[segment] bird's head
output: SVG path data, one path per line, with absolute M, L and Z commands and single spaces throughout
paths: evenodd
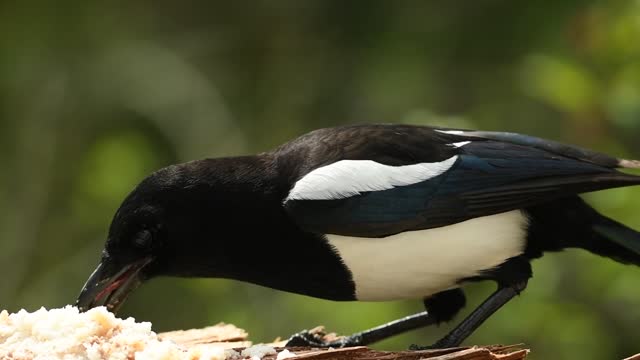
M 243 187 L 239 177 L 251 179 L 250 174 L 239 174 L 243 167 L 227 164 L 223 161 L 203 160 L 169 167 L 159 170 L 144 180 L 126 197 L 113 218 L 99 265 L 86 282 L 77 300 L 77 305 L 82 311 L 103 305 L 115 313 L 130 293 L 146 280 L 158 276 L 203 277 L 220 276 L 218 272 L 226 267 L 217 260 L 224 260 L 234 249 L 228 248 L 233 241 L 220 241 L 242 233 L 246 220 L 237 204 L 243 201 L 242 196 L 251 196 Z

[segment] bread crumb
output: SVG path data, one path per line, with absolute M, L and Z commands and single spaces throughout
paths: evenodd
M 289 351 L 289 350 L 286 349 L 277 354 L 276 360 L 283 360 L 289 358 L 295 357 L 297 355 L 294 353 Z
M 83 312 L 72 306 L 61 308 L 48 310 L 43 307 L 33 312 L 28 312 L 24 309 L 12 314 L 6 311 L 0 312 L 0 359 L 25 360 L 41 359 L 54 360 L 100 360 L 104 359 L 123 360 L 223 360 L 237 355 L 236 351 L 213 347 L 186 349 L 171 341 L 159 339 L 156 333 L 151 330 L 151 322 L 136 322 L 134 318 L 119 319 L 104 307 L 99 307 Z M 264 354 L 271 353 L 265 349 Z
M 276 350 L 271 346 L 266 345 L 262 344 L 258 344 L 242 350 L 241 355 L 243 357 L 248 357 L 253 360 L 260 359 L 266 355 L 276 355 Z

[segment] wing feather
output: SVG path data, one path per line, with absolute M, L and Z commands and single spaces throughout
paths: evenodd
M 391 187 L 378 191 L 366 191 L 350 196 L 335 199 L 327 198 L 321 200 L 288 198 L 284 204 L 287 211 L 300 226 L 309 231 L 351 236 L 382 237 L 401 232 L 444 226 L 474 218 L 523 208 L 566 196 L 609 188 L 640 184 L 640 177 L 618 172 L 614 167 L 612 157 L 536 138 L 516 137 L 512 134 L 485 133 L 468 136 L 464 133 L 452 133 L 452 144 L 470 141 L 456 148 L 458 152 L 454 163 L 445 171 L 419 182 Z M 564 156 L 561 152 L 568 149 L 570 156 Z M 322 184 L 330 188 L 332 184 Z

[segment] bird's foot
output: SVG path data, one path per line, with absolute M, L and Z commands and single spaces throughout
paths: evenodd
M 431 350 L 436 349 L 438 348 L 433 345 L 423 346 L 415 344 L 412 344 L 409 346 L 409 350 L 414 351 L 427 350 Z
M 310 330 L 304 330 L 293 335 L 289 338 L 285 346 L 288 347 L 296 347 L 300 346 L 305 347 L 330 348 L 341 348 L 360 345 L 360 340 L 358 336 L 352 336 L 338 337 L 334 334 L 326 334 L 321 326 Z
M 444 349 L 449 348 L 456 347 L 456 344 L 454 344 L 449 341 L 447 341 L 447 338 L 444 338 L 439 341 L 431 345 L 424 346 L 413 344 L 410 345 L 409 350 L 415 351 L 422 350 L 427 350 Z

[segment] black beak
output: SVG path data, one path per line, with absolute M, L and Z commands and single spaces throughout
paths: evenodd
M 111 312 L 116 313 L 131 292 L 137 288 L 145 279 L 142 275 L 141 270 L 152 261 L 152 257 L 146 257 L 125 265 L 117 264 L 109 260 L 109 258 L 104 258 L 86 282 L 77 300 L 76 305 L 80 311 L 85 311 L 98 306 L 106 306 Z

